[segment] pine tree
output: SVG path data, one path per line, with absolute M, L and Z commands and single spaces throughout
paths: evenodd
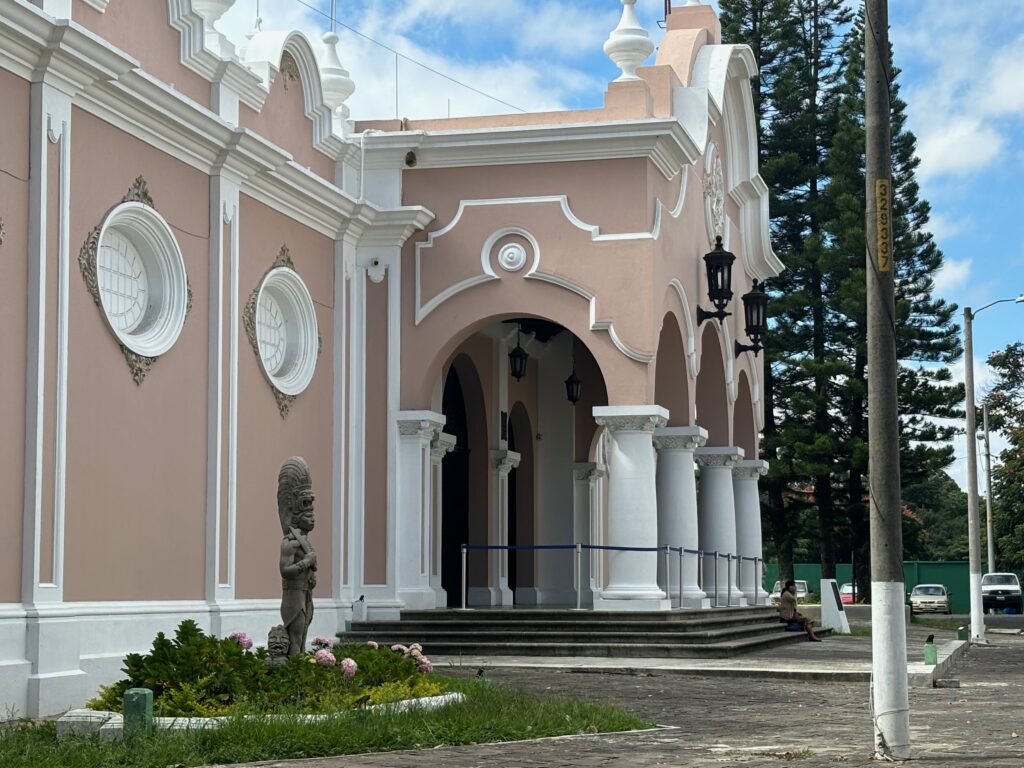
M 1019 571 L 1024 569 L 1024 343 L 1017 342 L 989 356 L 988 362 L 998 376 L 986 401 L 989 405 L 991 425 L 1007 438 L 1010 445 L 1000 453 L 998 466 L 993 467 L 993 522 L 995 530 L 997 565 L 999 569 Z

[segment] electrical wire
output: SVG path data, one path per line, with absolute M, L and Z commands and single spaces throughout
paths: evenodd
M 405 60 L 466 89 L 515 110 L 525 113 L 527 110 L 510 103 L 446 74 L 387 45 L 336 19 L 333 15 L 328 13 L 304 0 L 294 0 L 299 4 L 311 10 L 329 20 L 334 25 L 342 27 L 356 35 L 388 51 L 397 57 Z

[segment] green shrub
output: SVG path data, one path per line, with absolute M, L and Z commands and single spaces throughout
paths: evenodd
M 269 711 L 316 713 L 336 712 L 364 704 L 388 703 L 404 699 L 435 695 L 450 689 L 450 683 L 434 681 L 420 670 L 416 660 L 403 654 L 363 644 L 352 644 L 331 649 L 336 665 L 317 664 L 312 654 L 304 653 L 289 658 L 284 665 L 268 668 L 266 649 L 249 652 L 233 639 L 204 634 L 195 622 L 186 619 L 177 629 L 172 640 L 158 633 L 148 654 L 129 654 L 125 661 L 125 679 L 101 689 L 97 697 L 86 704 L 93 709 L 121 712 L 124 694 L 129 688 L 140 687 L 153 690 L 155 716 L 206 717 L 226 715 L 234 711 L 261 713 Z M 355 661 L 358 669 L 353 677 L 344 677 L 341 660 L 347 657 Z

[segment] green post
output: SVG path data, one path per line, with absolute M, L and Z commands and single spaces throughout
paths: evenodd
M 123 704 L 124 737 L 128 739 L 138 736 L 151 736 L 153 732 L 153 691 L 143 688 L 132 688 L 125 692 Z

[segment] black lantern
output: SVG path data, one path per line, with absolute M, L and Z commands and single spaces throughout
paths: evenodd
M 737 358 L 742 352 L 752 351 L 756 356 L 763 347 L 761 341 L 767 329 L 766 324 L 766 310 L 768 298 L 761 285 L 755 278 L 751 291 L 742 296 L 745 320 L 745 333 L 753 343 L 752 345 L 741 344 L 737 339 L 735 343 L 735 351 Z
M 707 277 L 709 299 L 715 308 L 715 312 L 709 312 L 698 306 L 697 311 L 698 324 L 710 318 L 717 318 L 720 322 L 730 315 L 725 309 L 733 295 L 731 287 L 731 272 L 735 257 L 731 252 L 725 250 L 722 241 L 722 236 L 717 236 L 714 250 L 704 255 Z
M 509 354 L 510 373 L 517 381 L 521 380 L 526 374 L 527 362 L 529 357 L 527 352 L 521 347 L 520 338 L 520 328 L 517 323 L 517 346 Z
M 564 382 L 566 390 L 566 394 L 568 401 L 574 405 L 580 400 L 581 394 L 581 380 L 576 376 L 574 367 L 569 376 Z

